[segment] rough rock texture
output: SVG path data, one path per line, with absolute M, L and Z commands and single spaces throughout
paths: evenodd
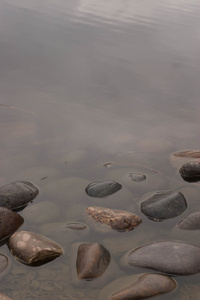
M 131 299 L 129 300 L 140 299 L 144 299 L 155 296 L 161 294 L 170 292 L 175 289 L 177 285 L 175 281 L 171 278 L 168 276 L 157 274 L 143 274 L 143 275 L 139 277 L 137 281 L 132 284 L 113 294 L 111 297 L 112 300 L 126 300 Z
M 15 182 L 5 185 L 0 188 L 0 206 L 8 208 L 17 211 L 22 210 L 31 201 L 38 195 L 39 191 L 33 184 L 27 181 L 15 181 Z
M 174 156 L 178 157 L 182 157 L 195 158 L 200 158 L 200 150 L 184 150 L 182 151 L 181 151 L 173 153 Z
M 146 180 L 146 175 L 138 173 L 132 172 L 130 172 L 128 176 L 130 177 L 132 181 L 137 182 L 141 182 L 145 180 Z
M 99 244 L 95 243 L 84 243 L 79 246 L 77 254 L 76 266 L 78 278 L 81 279 L 86 279 L 90 280 L 97 277 L 101 276 L 104 273 L 108 266 L 110 262 L 111 257 L 109 252 L 106 248 Z
M 113 229 L 120 231 L 130 231 L 132 230 L 142 222 L 142 219 L 136 215 L 127 211 L 120 210 L 116 210 L 103 207 L 99 207 L 93 206 L 94 207 L 90 207 L 86 208 L 86 213 L 91 217 L 97 222 L 102 223 L 108 225 Z
M 175 217 L 179 215 L 185 211 L 187 207 L 187 203 L 185 198 L 183 194 L 179 192 L 169 191 L 159 191 L 141 203 L 141 211 L 150 219 L 154 221 L 162 221 L 162 220 Z
M 200 272 L 200 263 L 199 265 L 200 257 L 200 247 L 190 244 L 182 242 L 170 241 L 163 241 L 159 242 L 156 242 L 139 247 L 134 250 L 125 257 L 125 259 L 129 265 L 134 266 L 150 268 L 158 271 L 170 274 L 179 275 L 186 275 L 195 274 Z
M 178 227 L 181 229 L 186 230 L 196 230 L 200 229 L 200 211 L 192 213 L 178 223 Z
M 4 207 L 0 207 L 0 245 L 1 245 L 6 242 L 8 237 L 11 235 L 23 224 L 24 220 L 18 213 Z
M 8 247 L 10 251 L 16 259 L 22 263 L 32 266 L 37 266 L 42 265 L 51 261 L 58 257 L 62 254 L 62 248 L 55 242 L 41 235 L 32 232 L 26 231 L 18 231 L 13 234 L 10 238 L 8 242 Z
M 87 186 L 85 190 L 88 195 L 92 197 L 102 198 L 110 195 L 116 192 L 122 188 L 122 185 L 115 181 L 94 181 Z
M 200 181 L 200 161 L 191 161 L 193 162 L 188 162 L 183 165 L 179 170 L 179 172 L 181 176 L 185 181 L 190 182 L 195 182 Z

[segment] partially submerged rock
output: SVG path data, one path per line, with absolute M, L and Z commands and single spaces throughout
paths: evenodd
M 0 234 L 0 245 L 2 245 L 7 242 L 7 239 L 23 224 L 24 220 L 18 213 L 4 207 L 0 207 L 0 229 L 1 227 Z
M 22 263 L 32 266 L 37 266 L 42 265 L 51 261 L 60 256 L 63 252 L 61 247 L 55 242 L 39 234 L 27 231 L 18 231 L 13 234 L 10 238 L 8 242 L 8 247 L 10 251 L 16 259 Z
M 105 224 L 109 226 L 113 229 L 120 231 L 130 231 L 132 230 L 142 222 L 142 219 L 136 215 L 127 211 L 111 209 L 103 207 L 91 206 L 93 207 L 87 207 L 85 212 L 97 222 Z
M 110 195 L 116 192 L 122 188 L 122 185 L 119 183 L 115 181 L 111 181 L 109 180 L 107 181 L 95 181 L 91 183 L 87 186 L 85 190 L 88 195 L 92 197 L 102 198 Z
M 111 258 L 109 251 L 104 247 L 101 245 L 97 243 L 84 243 L 79 246 L 77 254 L 76 266 L 77 274 L 79 279 L 84 279 L 91 280 L 97 277 L 99 277 L 104 273 L 108 266 L 110 262 Z
M 135 249 L 127 254 L 124 258 L 127 263 L 132 266 L 142 267 L 149 268 L 162 272 L 175 275 L 188 275 L 195 274 L 200 272 L 200 263 L 199 265 L 200 257 L 200 247 L 187 243 L 183 242 L 169 241 L 162 241 L 148 244 Z
M 181 229 L 186 230 L 199 230 L 200 228 L 200 211 L 192 213 L 178 223 L 178 227 Z
M 159 191 L 141 203 L 141 211 L 150 219 L 154 221 L 162 221 L 162 220 L 175 217 L 179 215 L 185 211 L 187 207 L 187 203 L 185 198 L 183 194 L 179 192 L 173 191 Z
M 19 211 L 26 207 L 30 201 L 31 201 L 38 195 L 39 191 L 33 184 L 27 181 L 16 181 L 9 184 L 5 185 L 0 188 L 0 206 L 5 207 L 11 209 L 15 211 Z
M 112 295 L 111 298 L 113 300 L 125 300 L 129 299 L 133 300 L 140 299 L 144 299 L 158 295 L 171 292 L 171 291 L 175 289 L 177 285 L 175 281 L 171 277 L 163 275 L 157 274 L 143 274 L 143 275 L 139 277 L 137 281 L 128 286 L 125 287 Z
M 185 181 L 190 182 L 195 182 L 200 181 L 200 161 L 192 161 L 184 164 L 179 170 L 179 172 L 181 176 Z

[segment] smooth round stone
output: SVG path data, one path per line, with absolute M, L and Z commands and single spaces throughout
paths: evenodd
M 38 195 L 39 191 L 33 184 L 27 181 L 17 181 L 0 187 L 0 206 L 6 207 L 13 210 L 17 211 L 21 210 L 28 205 L 29 202 L 31 201 Z
M 200 161 L 195 161 L 193 162 L 188 162 L 183 165 L 179 170 L 179 172 L 181 176 L 185 181 L 190 182 L 195 182 L 200 181 Z
M 178 227 L 181 229 L 186 230 L 199 230 L 200 228 L 200 211 L 192 213 L 178 223 Z
M 0 300 L 13 300 L 11 298 L 1 293 L 0 294 Z
M 113 229 L 119 231 L 130 231 L 132 230 L 139 225 L 142 221 L 143 220 L 136 215 L 127 211 L 120 210 L 116 210 L 103 207 L 98 207 L 92 206 L 94 207 L 87 207 L 86 209 L 86 213 L 97 222 L 105 224 L 109 226 Z
M 200 272 L 200 263 L 199 265 L 200 257 L 200 247 L 187 243 L 183 242 L 169 241 L 164 241 L 160 242 L 156 242 L 145 245 L 135 249 L 127 254 L 122 258 L 122 262 L 124 261 L 131 266 L 135 266 L 139 267 L 150 268 L 162 272 L 175 275 L 188 275 L 195 274 Z
M 110 262 L 111 258 L 109 251 L 103 246 L 97 243 L 83 243 L 78 248 L 76 264 L 77 275 L 79 279 L 85 279 L 90 280 L 99 277 L 104 273 L 108 266 Z
M 35 224 L 42 224 L 58 219 L 58 218 L 60 214 L 60 210 L 59 206 L 55 203 L 48 201 L 43 201 L 31 205 L 24 210 L 22 214 L 24 218 L 25 218 L 27 222 Z
M 105 197 L 113 194 L 120 190 L 122 187 L 123 186 L 119 183 L 114 181 L 109 180 L 111 181 L 95 181 L 91 183 L 87 186 L 85 190 L 87 194 L 91 197 L 103 198 Z
M 0 234 L 0 245 L 2 245 L 7 242 L 7 240 L 9 237 L 11 235 L 23 224 L 24 220 L 18 213 L 4 207 L 0 207 L 0 223 L 1 227 Z
M 154 221 L 160 221 L 178 216 L 179 215 L 185 211 L 187 207 L 187 203 L 185 198 L 183 194 L 179 192 L 171 191 L 159 191 L 141 203 L 141 211 L 150 219 Z
M 132 299 L 130 300 L 144 299 L 158 295 L 168 293 L 172 291 L 176 288 L 177 284 L 176 284 L 175 280 L 168 276 L 157 274 L 144 274 L 139 277 L 137 281 L 132 283 L 131 285 L 127 286 L 111 295 L 111 299 L 114 300 L 123 300 Z
M 16 231 L 10 238 L 8 242 L 8 247 L 10 251 L 17 260 L 24 264 L 32 266 L 39 266 L 47 263 L 51 261 L 60 256 L 63 252 L 61 247 L 55 242 L 39 234 L 33 232 L 25 231 Z

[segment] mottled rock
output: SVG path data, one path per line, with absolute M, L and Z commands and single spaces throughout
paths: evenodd
M 179 192 L 173 191 L 159 191 L 141 203 L 141 211 L 150 219 L 154 221 L 161 221 L 166 219 L 175 217 L 179 215 L 185 211 L 187 207 L 187 203 L 185 198 L 183 194 Z
M 200 181 L 200 161 L 192 161 L 184 164 L 179 170 L 179 172 L 181 176 L 185 181 L 190 182 L 195 182 Z
M 176 157 L 182 157 L 195 158 L 199 158 L 200 160 L 200 150 L 182 150 L 184 151 L 179 151 L 172 154 Z
M 29 202 L 31 201 L 38 195 L 39 191 L 33 184 L 27 181 L 16 181 L 9 184 L 5 185 L 0 188 L 0 206 L 2 206 L 16 211 L 20 211 L 21 210 L 28 205 Z
M 132 172 L 131 171 L 128 175 L 131 179 L 132 181 L 136 182 L 140 182 L 146 180 L 146 175 Z
M 106 248 L 99 244 L 95 243 L 84 243 L 79 246 L 77 254 L 76 266 L 77 274 L 79 279 L 86 279 L 90 280 L 100 276 L 104 273 L 108 266 L 110 262 L 111 258 L 109 251 Z
M 18 231 L 13 234 L 10 238 L 8 242 L 8 247 L 10 251 L 16 259 L 22 263 L 32 266 L 37 266 L 42 265 L 51 261 L 58 257 L 63 253 L 62 248 L 58 244 L 51 240 L 39 234 L 27 231 Z
M 186 275 L 195 274 L 200 272 L 200 263 L 199 265 L 200 257 L 200 247 L 187 243 L 183 242 L 169 241 L 161 241 L 148 244 L 137 248 L 125 255 L 124 259 L 129 265 L 134 266 L 149 268 L 162 272 L 175 275 Z
M 87 186 L 85 190 L 88 195 L 92 197 L 102 198 L 113 194 L 114 193 L 118 191 L 122 188 L 122 185 L 115 181 L 94 181 Z
M 23 224 L 24 220 L 18 213 L 4 207 L 0 207 L 0 245 L 2 245 L 7 242 L 7 239 Z
M 129 299 L 133 300 L 140 299 L 144 299 L 158 295 L 171 292 L 171 291 L 175 289 L 177 285 L 175 281 L 171 277 L 163 275 L 157 274 L 143 274 L 143 275 L 139 277 L 137 281 L 113 294 L 112 293 L 111 299 L 114 300 L 125 300 Z
M 111 209 L 103 207 L 91 206 L 93 207 L 87 207 L 85 212 L 97 222 L 105 224 L 109 226 L 113 229 L 120 231 L 130 231 L 132 230 L 142 222 L 142 219 L 136 215 L 127 211 Z
M 200 228 L 200 211 L 192 213 L 178 223 L 178 227 L 181 229 L 186 230 L 199 230 Z

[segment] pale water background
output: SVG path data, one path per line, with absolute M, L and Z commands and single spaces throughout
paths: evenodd
M 12 262 L 11 271 L 0 281 L 0 291 L 16 300 L 31 299 L 43 300 L 48 299 L 93 299 L 101 296 L 102 290 L 105 286 L 116 279 L 144 272 L 144 270 L 123 268 L 119 261 L 125 252 L 140 245 L 159 240 L 181 240 L 200 245 L 199 231 L 189 233 L 174 229 L 178 221 L 191 212 L 200 210 L 200 185 L 183 182 L 178 173 L 178 165 L 171 164 L 170 157 L 172 152 L 184 149 L 200 149 L 200 1 L 173 0 L 65 0 L 0 0 L 0 171 L 0 185 L 17 180 L 30 180 L 40 188 L 40 196 L 21 213 L 25 219 L 22 229 L 41 233 L 59 242 L 65 251 L 63 256 L 48 264 L 37 268 L 31 268 L 15 261 L 5 246 L 1 247 L 1 252 L 9 256 Z M 77 282 L 71 246 L 75 242 L 98 242 L 104 245 L 111 253 L 113 265 L 109 267 L 110 276 L 90 282 Z M 183 192 L 188 202 L 188 209 L 182 216 L 160 223 L 149 221 L 140 211 L 140 203 L 146 193 L 156 191 L 160 189 L 171 189 Z M 84 208 L 90 205 L 96 205 L 133 211 L 143 218 L 143 223 L 132 232 L 124 233 L 111 232 L 99 234 L 85 217 Z M 200 298 L 199 274 L 192 276 L 175 277 L 179 285 L 175 292 L 169 295 L 157 297 L 157 299 L 167 299 L 196 300 Z M 89 198 L 83 191 L 90 181 L 107 179 L 116 180 L 123 185 L 123 190 L 103 200 Z M 86 223 L 89 227 L 84 231 L 60 229 L 58 222 L 68 222 L 77 221 Z M 145 182 L 136 184 L 126 175 L 130 172 L 138 172 L 148 175 Z M 108 167 L 104 167 L 105 163 L 113 163 Z

